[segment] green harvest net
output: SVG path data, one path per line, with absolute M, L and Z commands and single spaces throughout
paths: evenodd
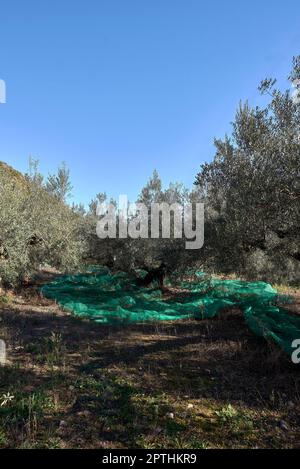
M 159 289 L 142 288 L 136 285 L 136 281 L 125 273 L 111 274 L 107 268 L 99 269 L 91 269 L 87 273 L 60 277 L 53 282 L 42 287 L 42 292 L 44 296 L 55 300 L 66 309 L 72 311 L 75 315 L 87 317 L 101 323 L 114 324 L 153 321 L 165 321 L 191 318 L 200 319 L 213 317 L 227 307 L 237 307 L 242 309 L 247 324 L 256 335 L 272 339 L 290 355 L 293 351 L 292 342 L 300 337 L 300 318 L 277 306 L 278 300 L 278 294 L 269 284 L 262 282 L 249 282 L 234 280 L 227 280 L 211 279 L 201 272 L 197 273 L 197 281 L 181 282 L 180 293 L 169 298 L 164 297 Z

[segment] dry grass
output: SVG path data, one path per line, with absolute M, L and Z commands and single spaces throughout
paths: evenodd
M 78 319 L 61 311 L 53 302 L 43 299 L 29 291 L 26 295 L 10 298 L 9 303 L 3 302 L 0 307 L 0 337 L 5 339 L 9 347 L 9 364 L 0 370 L 0 402 L 5 394 L 14 397 L 0 408 L 0 447 L 93 448 L 139 447 L 150 448 L 292 448 L 299 447 L 300 435 L 300 380 L 299 369 L 273 345 L 257 338 L 246 327 L 241 313 L 237 310 L 226 311 L 218 318 L 199 321 L 193 320 L 169 323 L 141 324 L 119 327 L 105 326 Z

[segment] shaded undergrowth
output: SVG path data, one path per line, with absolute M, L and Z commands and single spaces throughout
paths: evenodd
M 0 447 L 44 447 L 48 448 L 89 447 L 200 448 L 297 447 L 300 435 L 299 404 L 300 377 L 298 368 L 273 345 L 257 338 L 249 331 L 240 312 L 236 310 L 224 311 L 220 317 L 208 320 L 150 324 L 137 324 L 122 327 L 102 326 L 64 314 L 50 302 L 32 307 L 29 300 L 20 305 L 4 303 L 1 307 L 1 333 L 8 345 L 9 363 L 0 369 Z

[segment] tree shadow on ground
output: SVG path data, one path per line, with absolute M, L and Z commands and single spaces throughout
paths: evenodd
M 298 369 L 284 353 L 264 340 L 255 337 L 245 324 L 242 314 L 238 311 L 226 311 L 217 318 L 200 320 L 136 324 L 119 326 L 107 326 L 69 316 L 43 312 L 15 311 L 7 308 L 1 311 L 2 320 L 13 332 L 14 342 L 25 344 L 33 342 L 38 343 L 50 337 L 53 331 L 59 333 L 66 357 L 78 372 L 92 374 L 111 367 L 130 368 L 132 373 L 142 376 L 143 387 L 151 386 L 161 391 L 165 390 L 185 393 L 188 389 L 195 398 L 212 397 L 224 400 L 244 400 L 254 405 L 261 405 L 274 389 L 285 394 L 288 400 L 293 399 L 300 388 L 300 378 Z M 23 354 L 23 349 L 14 351 L 14 356 L 21 358 Z

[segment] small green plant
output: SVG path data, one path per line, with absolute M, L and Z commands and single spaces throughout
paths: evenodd
M 50 336 L 44 339 L 44 343 L 46 363 L 51 366 L 54 365 L 58 365 L 62 363 L 64 349 L 61 334 L 56 332 L 52 331 Z
M 219 411 L 215 411 L 215 413 L 219 419 L 222 423 L 226 423 L 230 422 L 233 418 L 237 416 L 237 412 L 230 403 L 225 407 L 224 407 Z
M 1 295 L 0 298 L 0 303 L 6 304 L 10 303 L 10 299 L 5 295 Z
M 0 447 L 2 447 L 6 445 L 7 443 L 7 439 L 6 435 L 5 430 L 0 428 Z
M 174 447 L 182 449 L 208 449 L 208 444 L 200 439 L 196 438 L 186 439 L 175 438 L 177 439 L 174 439 Z
M 1 407 L 5 407 L 9 406 L 14 399 L 14 396 L 12 395 L 8 392 L 8 393 L 2 395 L 1 398 L 0 405 Z
M 223 425 L 228 426 L 231 431 L 234 435 L 238 435 L 239 433 L 243 433 L 252 431 L 254 426 L 252 420 L 247 413 L 239 412 L 230 404 L 225 407 L 223 407 L 220 411 L 216 411 L 215 413 Z
M 50 439 L 46 441 L 44 445 L 42 445 L 42 448 L 51 449 L 59 449 L 60 447 L 60 440 L 59 438 L 55 438 L 51 437 L 53 438 L 48 438 Z

